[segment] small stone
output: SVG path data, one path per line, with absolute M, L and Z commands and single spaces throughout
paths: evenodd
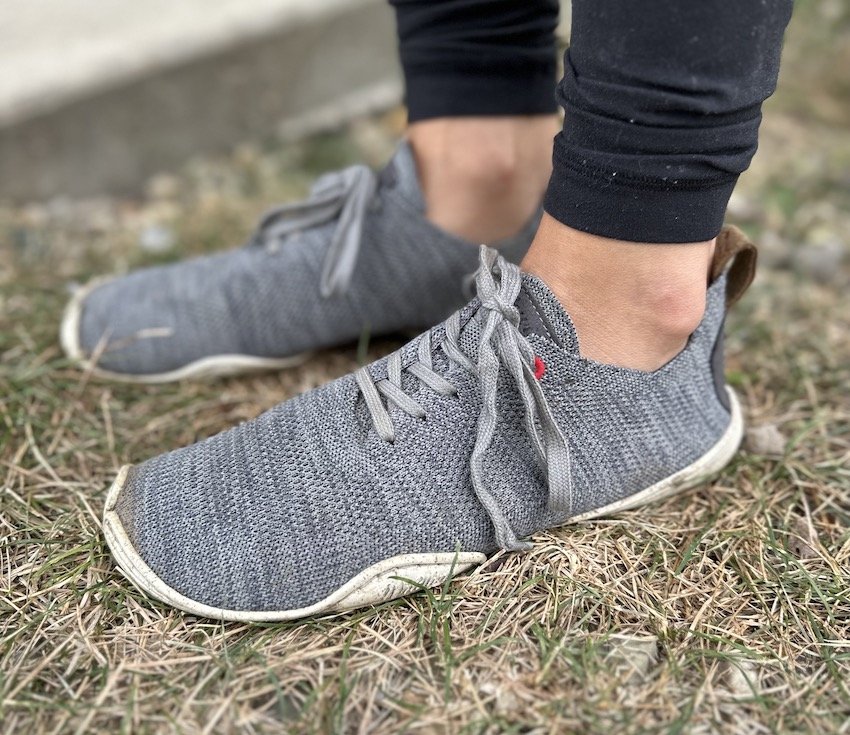
M 724 678 L 724 682 L 728 690 L 737 697 L 746 698 L 750 698 L 757 695 L 759 690 L 758 674 L 758 670 L 754 662 L 743 660 L 728 663 Z
M 844 245 L 837 237 L 817 244 L 810 244 L 799 248 L 795 254 L 794 262 L 799 271 L 823 283 L 831 282 L 840 271 L 846 254 Z
M 740 221 L 753 221 L 759 218 L 760 211 L 752 200 L 737 191 L 732 194 L 727 206 L 727 213 L 733 219 Z
M 633 682 L 642 681 L 646 676 L 652 664 L 656 663 L 658 656 L 658 642 L 656 636 L 635 636 L 620 634 L 613 634 L 607 641 L 606 661 L 612 665 L 618 673 L 624 674 L 627 680 Z
M 139 236 L 139 245 L 144 251 L 152 253 L 161 253 L 171 249 L 174 246 L 176 238 L 173 230 L 169 227 L 161 225 L 149 225 L 142 230 Z
M 768 457 L 783 457 L 785 452 L 786 439 L 775 424 L 765 424 L 760 426 L 755 426 L 748 429 L 746 433 L 746 447 L 749 452 Z
M 758 245 L 760 250 L 759 257 L 760 264 L 775 269 L 788 267 L 792 263 L 793 257 L 793 249 L 788 241 L 773 230 L 766 230 L 758 237 Z
M 500 714 L 506 714 L 516 711 L 521 704 L 516 696 L 507 686 L 493 682 L 486 682 L 479 686 L 479 692 L 484 696 L 493 698 L 495 710 Z
M 817 558 L 818 554 L 815 548 L 818 544 L 818 540 L 814 529 L 811 524 L 806 522 L 804 518 L 798 517 L 794 523 L 792 529 L 788 544 L 789 549 L 798 559 L 803 560 Z

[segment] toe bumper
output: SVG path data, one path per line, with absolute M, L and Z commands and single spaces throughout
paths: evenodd
M 372 565 L 344 584 L 327 597 L 307 607 L 297 609 L 252 611 L 218 608 L 190 599 L 165 583 L 150 567 L 138 553 L 124 527 L 116 509 L 119 497 L 126 485 L 132 467 L 128 465 L 121 468 L 107 495 L 103 520 L 103 528 L 106 541 L 120 570 L 129 581 L 146 595 L 189 613 L 206 618 L 244 622 L 264 622 L 285 621 L 365 607 L 409 594 L 423 587 L 431 587 L 439 585 L 452 576 L 486 561 L 486 554 L 474 552 L 462 552 L 406 554 L 392 557 Z

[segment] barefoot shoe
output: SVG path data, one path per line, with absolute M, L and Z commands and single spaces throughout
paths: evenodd
M 468 299 L 468 278 L 478 265 L 478 246 L 439 230 L 428 221 L 410 146 L 403 143 L 380 176 L 362 165 L 320 177 L 307 201 L 283 206 L 267 214 L 247 247 L 165 266 L 143 269 L 118 278 L 96 281 L 81 289 L 68 304 L 61 328 L 61 341 L 69 358 L 100 376 L 135 382 L 161 382 L 203 376 L 285 367 L 302 361 L 308 352 L 354 341 L 364 332 L 376 336 L 403 331 L 417 333 L 445 318 Z M 518 262 L 527 250 L 540 217 L 537 213 L 515 237 L 498 245 L 503 255 Z
M 522 550 L 535 532 L 640 506 L 707 481 L 733 458 L 742 435 L 741 408 L 723 379 L 721 336 L 726 304 L 741 294 L 752 276 L 753 248 L 732 229 L 722 234 L 704 318 L 679 356 L 651 374 L 582 359 L 570 318 L 543 282 L 482 247 L 476 297 L 468 305 L 393 354 L 336 381 L 278 405 L 255 420 L 191 446 L 121 470 L 107 497 L 104 526 L 107 542 L 124 574 L 147 595 L 196 615 L 225 620 L 282 621 L 369 605 L 412 592 L 416 585 L 440 585 L 449 575 L 479 564 L 498 549 Z

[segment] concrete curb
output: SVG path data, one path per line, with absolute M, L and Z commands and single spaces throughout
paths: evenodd
M 136 192 L 151 174 L 172 168 L 193 155 L 228 149 L 235 141 L 265 138 L 277 133 L 292 137 L 335 125 L 353 116 L 393 105 L 402 97 L 392 11 L 383 0 L 251 0 L 256 6 L 248 24 L 244 7 L 239 6 L 239 18 L 195 28 L 184 24 L 185 42 L 175 45 L 173 38 L 161 37 L 141 54 L 120 64 L 118 56 L 81 59 L 65 77 L 34 72 L 31 86 L 0 83 L 0 197 L 19 201 L 60 195 L 79 196 Z M 103 68 L 90 68 L 97 61 Z

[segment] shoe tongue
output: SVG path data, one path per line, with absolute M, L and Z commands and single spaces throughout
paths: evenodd
M 414 155 L 411 146 L 407 141 L 403 141 L 399 145 L 394 155 L 380 173 L 379 178 L 382 188 L 389 189 L 405 199 L 419 211 L 425 213 L 425 204 L 419 182 L 418 171 Z
M 578 353 L 579 349 L 577 336 L 574 325 L 558 299 L 541 279 L 528 273 L 522 273 L 522 288 L 515 303 L 520 313 L 520 330 L 526 337 L 535 334 L 553 341 L 566 351 Z

